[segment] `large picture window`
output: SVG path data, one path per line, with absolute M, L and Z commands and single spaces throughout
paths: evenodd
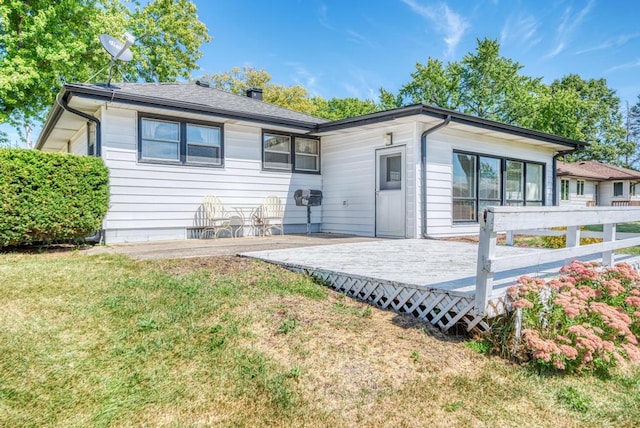
M 141 115 L 139 119 L 139 161 L 151 162 L 182 164 L 204 166 L 223 166 L 223 138 L 221 125 L 181 119 Z
M 470 153 L 454 152 L 453 157 L 453 221 L 458 222 L 477 221 L 479 213 L 490 206 L 510 205 L 515 206 L 535 206 L 544 205 L 544 165 L 539 163 L 488 156 Z
M 272 132 L 263 132 L 263 169 L 267 170 L 300 172 L 303 173 L 320 173 L 320 140 L 306 137 L 289 134 L 283 134 Z

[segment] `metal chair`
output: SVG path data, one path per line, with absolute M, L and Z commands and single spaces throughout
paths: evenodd
M 284 208 L 280 198 L 276 196 L 267 196 L 259 207 L 254 216 L 254 223 L 257 230 L 261 232 L 262 235 L 266 235 L 269 231 L 272 235 L 274 231 L 278 231 L 282 234 L 284 234 L 283 226 Z
M 213 232 L 214 238 L 218 238 L 218 233 L 227 230 L 231 236 L 234 237 L 234 233 L 229 215 L 224 208 L 224 206 L 216 196 L 210 195 L 204 196 L 203 206 L 206 224 L 201 233 L 200 238 L 203 238 L 207 232 Z

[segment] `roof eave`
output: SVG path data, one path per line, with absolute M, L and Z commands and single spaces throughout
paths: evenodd
M 478 126 L 498 132 L 502 132 L 546 142 L 550 142 L 574 150 L 586 147 L 588 143 L 570 139 L 542 132 L 506 124 L 472 116 L 446 109 L 422 104 L 417 104 L 404 107 L 370 114 L 363 116 L 339 120 L 318 125 L 318 133 L 335 131 L 348 128 L 376 123 L 414 115 L 420 114 L 443 119 L 450 117 L 452 122 L 478 127 Z
M 35 150 L 41 150 L 53 130 L 64 110 L 60 105 L 58 101 L 60 97 L 66 96 L 66 84 L 56 97 L 55 102 L 51 110 L 50 110 L 44 125 L 36 143 Z

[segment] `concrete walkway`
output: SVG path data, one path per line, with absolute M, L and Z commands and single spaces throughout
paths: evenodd
M 320 246 L 342 243 L 372 242 L 380 239 L 347 235 L 324 233 L 315 233 L 309 236 L 305 235 L 280 235 L 264 237 L 248 237 L 234 238 L 178 240 L 145 242 L 96 246 L 82 251 L 86 254 L 102 254 L 106 253 L 121 254 L 137 259 L 186 258 L 231 255 L 247 252 L 272 250 L 292 248 Z

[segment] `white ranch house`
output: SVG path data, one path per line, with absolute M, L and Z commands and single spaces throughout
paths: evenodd
M 558 181 L 557 185 L 559 205 L 564 207 L 609 206 L 640 205 L 640 172 L 596 161 L 583 161 L 571 163 L 558 161 L 557 166 L 557 173 Z
M 296 189 L 322 189 L 323 205 L 312 210 L 312 231 L 401 238 L 439 237 L 479 233 L 478 213 L 490 205 L 539 206 L 556 204 L 556 157 L 584 146 L 581 142 L 425 105 L 417 105 L 331 122 L 264 103 L 260 91 L 250 91 L 247 97 L 230 94 L 196 83 L 125 83 L 108 86 L 91 84 L 66 84 L 60 92 L 36 145 L 39 150 L 101 156 L 110 170 L 110 207 L 103 225 L 105 243 L 181 239 L 189 238 L 197 228 L 204 195 L 214 194 L 228 207 L 257 207 L 268 194 L 278 196 L 285 204 L 284 233 L 306 231 L 306 210 L 295 205 L 293 195 Z

